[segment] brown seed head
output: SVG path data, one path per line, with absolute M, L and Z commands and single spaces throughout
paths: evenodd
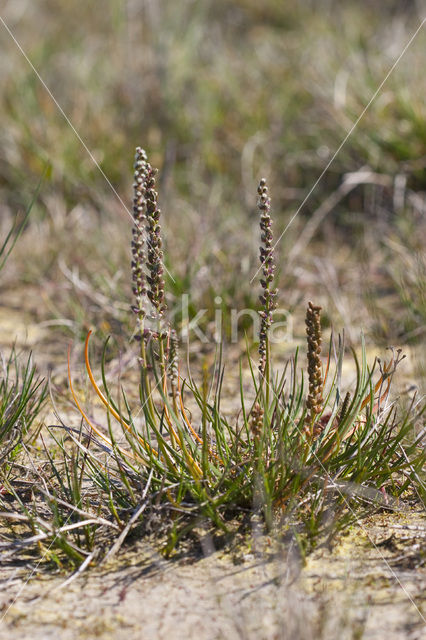
M 305 318 L 308 347 L 307 359 L 308 363 L 309 392 L 307 402 L 308 413 L 306 423 L 309 427 L 314 423 L 317 416 L 322 412 L 323 406 L 323 385 L 321 355 L 321 326 L 320 319 L 321 307 L 316 306 L 309 302 Z
M 262 432 L 264 412 L 260 404 L 256 402 L 251 412 L 250 430 L 254 439 L 259 439 Z
M 265 373 L 267 348 L 267 338 L 269 329 L 272 323 L 273 312 L 276 308 L 277 289 L 272 286 L 276 269 L 273 243 L 272 224 L 272 220 L 270 212 L 271 207 L 271 203 L 265 179 L 261 179 L 258 188 L 258 205 L 260 216 L 261 243 L 259 256 L 262 267 L 262 273 L 261 284 L 262 292 L 259 298 L 263 308 L 259 312 L 261 320 L 259 335 L 259 371 L 263 377 Z

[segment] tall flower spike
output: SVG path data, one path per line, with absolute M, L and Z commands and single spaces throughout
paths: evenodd
M 132 290 L 135 297 L 135 301 L 132 309 L 137 318 L 138 330 L 139 337 L 143 340 L 143 322 L 146 314 L 145 301 L 147 291 L 144 270 L 145 261 L 146 259 L 144 247 L 145 240 L 146 204 L 146 182 L 148 174 L 148 169 L 147 156 L 145 152 L 141 147 L 137 147 L 136 150 L 134 166 L 134 179 L 133 188 L 134 192 L 133 207 L 133 215 L 134 225 L 132 229 L 132 240 L 131 244 L 132 258 L 131 266 L 132 272 Z
M 148 162 L 147 166 L 146 193 L 147 247 L 147 266 L 149 273 L 147 277 L 147 281 L 149 285 L 148 296 L 160 319 L 166 309 L 164 289 L 164 270 L 162 244 L 161 231 L 161 227 L 159 223 L 161 211 L 158 206 L 157 201 L 158 195 L 155 189 L 155 177 L 157 172 Z
M 259 196 L 258 203 L 260 214 L 261 243 L 260 250 L 260 261 L 262 265 L 262 276 L 261 281 L 262 293 L 259 298 L 262 305 L 262 309 L 259 313 L 261 318 L 261 323 L 259 335 L 259 369 L 261 376 L 265 375 L 266 362 L 267 356 L 267 342 L 268 332 L 272 322 L 272 315 L 277 305 L 276 301 L 277 289 L 271 286 L 274 280 L 275 268 L 275 260 L 273 243 L 272 224 L 272 219 L 270 213 L 271 204 L 265 179 L 261 179 L 259 184 L 258 191 Z
M 323 408 L 323 386 L 321 356 L 321 324 L 320 320 L 321 306 L 315 306 L 309 301 L 305 319 L 307 336 L 308 348 L 307 357 L 308 363 L 309 393 L 307 401 L 308 414 L 306 420 L 306 434 L 312 436 L 315 431 L 313 426 L 317 417 L 321 412 Z

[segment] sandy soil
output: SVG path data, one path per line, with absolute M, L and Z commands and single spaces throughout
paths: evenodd
M 153 542 L 140 542 L 121 552 L 114 564 L 90 569 L 67 584 L 67 576 L 46 571 L 36 556 L 24 558 L 4 557 L 0 560 L 0 640 L 99 638 L 106 640 L 125 637 L 129 640 L 149 638 L 212 640 L 222 638 L 305 640 L 313 639 L 420 640 L 426 637 L 426 515 L 421 512 L 398 514 L 388 512 L 374 516 L 341 537 L 333 550 L 320 549 L 310 556 L 304 567 L 294 549 L 279 550 L 273 540 L 260 540 L 250 545 L 246 543 L 233 552 L 214 551 L 210 540 L 203 540 L 203 554 L 196 558 L 192 552 L 170 561 L 161 556 Z M 65 382 L 65 344 L 53 343 L 48 329 L 24 306 L 10 304 L 6 306 L 0 307 L 0 348 L 11 344 L 13 334 L 19 347 L 36 347 L 38 364 L 43 372 L 53 369 L 55 382 L 62 386 Z
M 232 554 L 212 550 L 205 540 L 204 555 L 196 559 L 191 553 L 175 560 L 165 560 L 149 542 L 141 542 L 121 554 L 115 564 L 90 570 L 66 585 L 64 577 L 43 573 L 34 561 L 22 566 L 14 562 L 1 568 L 0 607 L 2 612 L 0 639 L 99 638 L 106 640 L 118 638 L 186 638 L 204 640 L 230 638 L 303 640 L 313 638 L 383 640 L 419 640 L 426 637 L 426 517 L 420 513 L 401 515 L 383 513 L 363 522 L 341 538 L 333 550 L 320 549 L 311 556 L 303 569 L 292 550 L 278 551 L 272 540 L 262 539 L 255 544 L 259 551 L 246 548 Z

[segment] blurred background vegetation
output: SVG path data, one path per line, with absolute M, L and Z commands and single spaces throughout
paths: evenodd
M 23 214 L 46 167 L 48 171 L 29 222 L 2 277 L 3 300 L 22 283 L 21 303 L 37 322 L 51 322 L 48 344 L 63 331 L 82 337 L 89 323 L 95 323 L 101 335 L 131 332 L 128 241 L 130 236 L 132 161 L 136 144 L 146 148 L 152 164 L 160 169 L 159 188 L 168 267 L 176 282 L 169 281 L 169 304 L 179 323 L 179 294 L 189 293 L 192 316 L 202 306 L 209 310 L 204 322 L 208 331 L 216 308 L 257 306 L 257 282 L 249 283 L 258 266 L 256 188 L 260 176 L 267 177 L 273 201 L 276 238 L 281 234 L 423 19 L 419 1 L 382 2 L 337 0 L 283 2 L 279 0 L 105 0 L 101 3 L 58 0 L 9 0 L 2 3 L 0 78 L 0 230 L 3 235 L 14 220 Z M 424 59 L 426 33 L 423 27 L 278 244 L 281 307 L 302 310 L 310 297 L 324 306 L 327 321 L 346 326 L 350 340 L 356 341 L 362 326 L 373 344 L 403 346 L 411 351 L 417 381 L 424 377 L 426 365 L 421 356 L 426 320 L 426 264 L 422 246 L 426 232 L 426 120 Z M 100 171 L 8 32 L 6 24 L 99 165 Z M 303 322 L 295 328 L 296 337 L 304 332 Z

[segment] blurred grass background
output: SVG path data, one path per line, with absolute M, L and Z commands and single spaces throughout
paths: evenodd
M 223 308 L 257 306 L 257 283 L 249 283 L 258 266 L 256 188 L 259 177 L 268 178 L 275 216 L 275 238 L 280 235 L 423 19 L 420 2 L 314 1 L 287 3 L 276 0 L 136 0 L 106 0 L 102 3 L 43 0 L 9 0 L 1 4 L 1 16 L 111 183 L 109 185 L 23 56 L 4 25 L 0 23 L 0 119 L 0 228 L 2 235 L 26 207 L 47 164 L 49 170 L 28 225 L 2 277 L 3 303 L 20 282 L 21 303 L 37 322 L 53 322 L 48 343 L 67 332 L 82 337 L 89 323 L 97 324 L 100 337 L 113 331 L 127 337 L 131 331 L 128 240 L 132 221 L 114 189 L 131 211 L 132 157 L 137 143 L 147 149 L 152 165 L 160 167 L 159 188 L 168 267 L 176 282 L 169 281 L 169 303 L 179 323 L 179 294 L 189 293 L 192 316 L 201 307 L 209 309 L 203 324 L 209 331 L 220 294 Z M 278 245 L 281 307 L 302 311 L 309 297 L 324 306 L 326 319 L 339 327 L 345 324 L 350 339 L 356 343 L 362 326 L 370 343 L 407 347 L 417 383 L 425 377 L 426 265 L 423 247 L 426 234 L 426 121 L 424 59 L 426 35 L 424 26 Z M 349 173 L 358 184 L 345 190 Z M 303 322 L 295 326 L 296 336 L 304 333 Z

